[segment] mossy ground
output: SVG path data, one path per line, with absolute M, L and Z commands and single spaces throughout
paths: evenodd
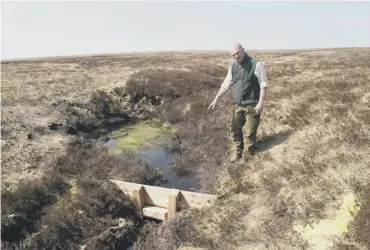
M 121 154 L 124 151 L 129 151 L 134 152 L 146 147 L 160 146 L 164 147 L 171 142 L 171 137 L 177 130 L 167 122 L 162 122 L 157 119 L 147 119 L 149 120 L 140 121 L 134 124 L 126 125 L 114 132 L 109 136 L 112 141 L 113 139 L 113 144 L 110 148 L 110 152 L 117 155 Z
M 357 201 L 353 193 L 348 194 L 343 196 L 343 200 L 336 212 L 333 218 L 328 218 L 317 221 L 308 225 L 301 224 L 297 222 L 294 226 L 294 229 L 302 235 L 302 237 L 310 243 L 311 247 L 310 249 L 321 250 L 331 249 L 334 245 L 334 241 L 329 238 L 340 237 L 347 233 L 348 233 L 348 227 L 360 210 L 360 208 L 357 203 Z

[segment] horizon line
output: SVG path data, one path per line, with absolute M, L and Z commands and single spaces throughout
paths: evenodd
M 43 60 L 68 59 L 78 58 L 95 57 L 118 56 L 124 56 L 146 54 L 166 54 L 171 53 L 169 54 L 180 53 L 228 53 L 228 50 L 203 50 L 205 49 L 194 50 L 188 49 L 190 50 L 160 50 L 146 51 L 122 52 L 100 53 L 78 54 L 51 56 L 31 57 L 17 58 L 1 59 L 1 63 L 6 62 L 32 61 Z M 327 47 L 307 48 L 285 49 L 252 49 L 250 50 L 246 49 L 246 51 L 253 52 L 289 52 L 293 51 L 297 52 L 302 51 L 311 51 L 330 50 L 361 49 L 370 49 L 370 46 L 350 46 L 346 47 Z

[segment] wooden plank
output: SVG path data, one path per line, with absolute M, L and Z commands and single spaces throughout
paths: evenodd
M 178 209 L 178 196 L 179 192 L 177 191 L 178 192 L 174 192 L 168 196 L 168 218 L 173 217 Z
M 168 196 L 173 193 L 171 189 L 160 188 L 158 187 L 145 186 L 146 193 L 145 198 L 145 200 L 146 204 L 160 207 L 167 208 L 168 206 Z
M 145 206 L 143 209 L 143 215 L 146 217 L 154 218 L 160 220 L 165 220 L 168 216 L 168 210 L 164 208 L 157 207 L 151 206 Z
M 179 195 L 179 199 L 178 201 L 180 208 L 201 208 L 205 206 L 210 206 L 214 201 L 217 197 L 214 195 L 205 194 L 192 192 L 185 191 L 181 191 Z
M 145 189 L 144 196 L 145 204 L 150 205 L 166 208 L 168 207 L 168 196 L 173 193 L 173 189 L 169 189 L 165 188 L 152 186 L 133 183 L 120 181 L 116 180 L 110 180 L 114 183 L 126 194 L 131 196 L 131 191 L 132 189 L 136 189 L 142 187 Z
M 144 187 L 144 185 L 135 183 L 125 182 L 117 180 L 110 180 L 111 182 L 116 184 L 125 194 L 130 195 L 132 189 L 137 189 L 143 187 Z
M 140 189 L 132 189 L 131 191 L 131 195 L 136 202 L 139 209 L 142 209 L 145 205 L 145 191 L 143 187 L 138 188 Z
M 176 192 L 178 195 L 178 204 L 182 204 L 178 208 L 199 208 L 210 205 L 216 198 L 216 196 L 207 194 L 198 193 L 179 190 L 175 189 L 167 188 L 145 185 L 133 183 L 116 180 L 109 180 L 114 183 L 126 194 L 131 196 L 131 190 L 138 189 L 142 187 L 145 189 L 144 196 L 144 200 L 145 204 L 164 208 L 168 208 L 168 197 Z

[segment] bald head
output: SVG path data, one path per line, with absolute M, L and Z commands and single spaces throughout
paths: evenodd
M 230 50 L 230 53 L 233 55 L 238 52 L 238 51 L 243 50 L 243 46 L 239 43 L 233 43 Z
M 233 43 L 230 50 L 230 54 L 233 56 L 236 61 L 241 62 L 244 58 L 244 50 L 243 46 L 239 43 Z

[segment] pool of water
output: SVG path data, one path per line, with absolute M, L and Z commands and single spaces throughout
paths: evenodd
M 162 187 L 180 189 L 180 190 L 198 192 L 202 187 L 200 181 L 196 176 L 190 174 L 188 175 L 180 175 L 174 170 L 169 166 L 174 159 L 174 155 L 167 150 L 158 146 L 147 146 L 137 150 L 136 149 L 135 156 L 139 159 L 147 162 L 150 167 L 159 169 L 163 176 L 161 180 L 155 182 L 154 185 Z M 119 140 L 120 139 L 109 139 L 103 143 L 106 146 L 111 148 L 116 146 Z
M 164 149 L 156 147 L 149 148 L 145 148 L 140 150 L 136 153 L 137 157 L 145 161 L 147 161 L 150 167 L 156 168 L 160 169 L 163 175 L 163 179 L 155 185 L 170 188 L 174 188 L 187 191 L 197 191 L 201 189 L 200 181 L 196 176 L 184 175 L 179 176 L 174 170 L 170 168 L 169 164 L 173 161 L 174 158 L 172 154 Z
M 147 162 L 150 167 L 158 169 L 161 171 L 163 178 L 154 185 L 169 188 L 173 188 L 188 191 L 198 191 L 202 188 L 200 184 L 200 180 L 194 175 L 178 175 L 174 169 L 170 167 L 171 162 L 173 161 L 175 156 L 168 150 L 167 151 L 165 145 L 171 142 L 170 137 L 175 130 L 176 129 L 169 124 L 163 123 L 158 120 L 153 119 L 151 120 L 142 121 L 132 124 L 123 126 L 117 129 L 105 137 L 101 141 L 106 146 L 110 148 L 111 153 L 119 156 L 124 151 L 133 151 L 137 158 L 146 162 Z

